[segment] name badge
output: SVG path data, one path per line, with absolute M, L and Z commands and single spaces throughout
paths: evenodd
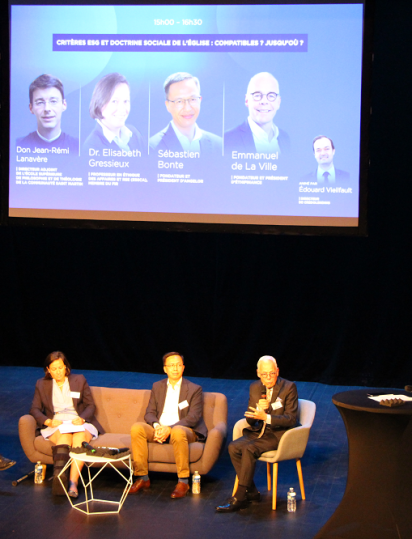
M 276 401 L 271 405 L 273 410 L 275 410 L 283 407 L 282 399 L 279 397 L 277 397 Z
M 76 392 L 72 391 L 70 393 L 70 397 L 73 398 L 78 398 L 76 399 L 80 398 L 80 392 Z
M 178 404 L 179 409 L 182 410 L 189 406 L 189 404 L 187 400 L 183 401 Z

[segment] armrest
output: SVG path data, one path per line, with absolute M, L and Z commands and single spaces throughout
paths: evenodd
M 243 429 L 249 426 L 248 422 L 247 422 L 246 418 L 242 418 L 235 423 L 233 430 L 233 440 L 235 440 L 241 437 L 243 433 Z
M 19 420 L 18 426 L 20 442 L 25 453 L 28 459 L 32 462 L 36 462 L 36 460 L 33 456 L 37 453 L 34 446 L 35 435 L 37 423 L 34 417 L 29 414 L 22 416 Z
M 208 432 L 208 436 L 206 440 L 205 445 L 201 459 L 195 465 L 201 475 L 203 475 L 209 472 L 218 459 L 223 449 L 225 440 L 227 435 L 227 424 L 223 421 L 216 424 L 215 427 Z
M 282 454 L 282 460 L 294 459 L 298 459 L 302 458 L 306 448 L 310 432 L 310 428 L 306 427 L 299 426 L 289 430 L 284 433 L 280 440 L 279 445 L 277 451 Z

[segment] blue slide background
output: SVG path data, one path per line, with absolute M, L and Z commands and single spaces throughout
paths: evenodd
M 276 6 L 144 6 L 137 7 L 55 6 L 12 6 L 11 52 L 10 171 L 10 208 L 31 208 L 200 213 L 353 217 L 358 217 L 358 196 L 363 8 L 361 4 Z M 63 131 L 84 141 L 95 125 L 87 111 L 94 86 L 101 77 L 115 71 L 122 73 L 131 84 L 131 110 L 127 123 L 134 125 L 146 139 L 166 126 L 171 119 L 164 105 L 163 83 L 167 76 L 177 71 L 187 71 L 200 79 L 202 102 L 198 123 L 201 128 L 219 135 L 243 122 L 248 116 L 244 101 L 248 80 L 259 71 L 269 71 L 278 79 L 282 101 L 274 122 L 289 134 L 293 147 L 290 161 L 279 160 L 276 174 L 289 176 L 288 182 L 266 182 L 263 186 L 230 184 L 231 164 L 227 157 L 216 163 L 185 163 L 184 172 L 205 179 L 203 184 L 161 184 L 156 182 L 157 172 L 180 172 L 156 169 L 156 159 L 149 158 L 139 161 L 139 171 L 149 182 L 113 186 L 87 186 L 87 159 L 84 155 L 71 159 L 63 174 L 83 176 L 84 187 L 25 185 L 15 185 L 15 140 L 36 129 L 35 117 L 29 113 L 28 89 L 30 82 L 43 73 L 53 74 L 63 81 L 68 106 L 62 121 Z M 53 34 L 157 34 L 308 34 L 308 53 L 209 52 L 52 52 Z M 335 167 L 350 172 L 353 194 L 334 196 L 331 205 L 298 205 L 298 185 L 302 176 L 316 169 L 311 140 L 320 133 L 329 136 L 335 143 Z M 202 20 L 202 26 L 154 26 L 155 18 L 180 20 L 189 18 Z

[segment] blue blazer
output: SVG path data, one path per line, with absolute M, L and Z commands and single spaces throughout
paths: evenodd
M 182 151 L 183 149 L 179 141 L 171 124 L 169 123 L 167 127 L 153 136 L 149 140 L 149 145 L 151 153 L 157 150 L 161 150 Z M 209 132 L 202 130 L 203 132 L 200 142 L 200 151 L 201 157 L 208 156 L 222 156 L 222 138 Z
M 231 130 L 227 131 L 224 136 L 224 145 L 225 155 L 233 150 L 243 152 L 257 152 L 255 145 L 252 132 L 247 119 L 245 122 Z M 290 139 L 288 134 L 284 130 L 279 129 L 278 141 L 281 152 L 285 154 L 288 154 L 290 150 Z

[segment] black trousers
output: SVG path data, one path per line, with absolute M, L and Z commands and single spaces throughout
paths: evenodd
M 239 480 L 239 485 L 250 487 L 252 484 L 257 460 L 264 452 L 277 449 L 279 441 L 268 426 L 261 438 L 258 438 L 259 432 L 251 431 L 247 429 L 243 429 L 243 436 L 234 441 L 229 444 L 228 449 L 232 463 L 234 467 Z

